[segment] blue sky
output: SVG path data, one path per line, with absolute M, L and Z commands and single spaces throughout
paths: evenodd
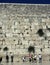
M 28 3 L 33 4 L 50 4 L 50 0 L 0 0 L 1 3 L 27 3 L 30 4 Z

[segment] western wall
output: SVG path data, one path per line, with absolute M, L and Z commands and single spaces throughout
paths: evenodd
M 32 4 L 0 4 L 0 48 L 1 48 L 0 52 L 3 52 L 4 53 L 3 49 L 4 47 L 8 47 L 9 48 L 8 52 L 13 52 L 15 54 L 27 54 L 28 52 L 28 48 L 31 44 L 31 46 L 35 46 L 35 53 L 38 54 L 50 54 L 50 5 L 45 4 L 47 5 L 45 5 L 41 4 L 43 5 L 38 4 L 34 5 L 35 4 L 30 5 Z M 44 34 L 40 36 L 37 32 L 39 31 L 40 28 Z M 42 53 L 40 49 L 42 48 Z

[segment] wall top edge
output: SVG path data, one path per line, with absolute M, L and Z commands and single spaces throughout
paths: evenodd
M 0 3 L 1 4 L 7 4 L 18 5 L 50 5 L 50 4 L 35 4 L 23 3 Z

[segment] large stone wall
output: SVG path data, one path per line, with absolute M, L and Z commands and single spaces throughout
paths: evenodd
M 24 4 L 0 4 L 0 47 L 2 47 L 2 48 L 1 52 L 6 45 L 9 49 L 9 52 L 13 51 L 14 53 L 19 54 L 17 53 L 22 54 L 27 54 L 28 52 L 28 47 L 31 45 L 35 46 L 36 54 L 42 53 L 43 55 L 43 53 L 46 54 L 44 53 L 48 54 L 49 53 L 50 55 L 50 5 L 45 4 L 47 5 L 39 5 L 41 4 L 37 5 L 31 4 L 33 5 L 29 4 L 30 5 Z M 37 31 L 40 29 L 42 29 L 44 33 L 44 35 L 43 36 L 39 36 L 39 34 L 37 34 Z M 41 47 L 43 49 L 42 52 L 40 51 Z

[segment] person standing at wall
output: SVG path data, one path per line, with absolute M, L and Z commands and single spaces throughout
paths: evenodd
M 9 60 L 9 57 L 7 53 L 6 57 L 6 61 L 8 64 Z
M 26 56 L 23 57 L 23 62 L 27 61 L 26 60 Z
M 13 52 L 12 54 L 11 52 L 11 62 L 13 62 L 14 56 Z
M 39 63 L 43 62 L 42 61 L 42 56 L 43 55 L 39 54 Z
M 0 57 L 0 64 L 2 61 L 2 57 Z
M 37 61 L 37 57 L 35 53 L 34 60 L 35 64 Z

